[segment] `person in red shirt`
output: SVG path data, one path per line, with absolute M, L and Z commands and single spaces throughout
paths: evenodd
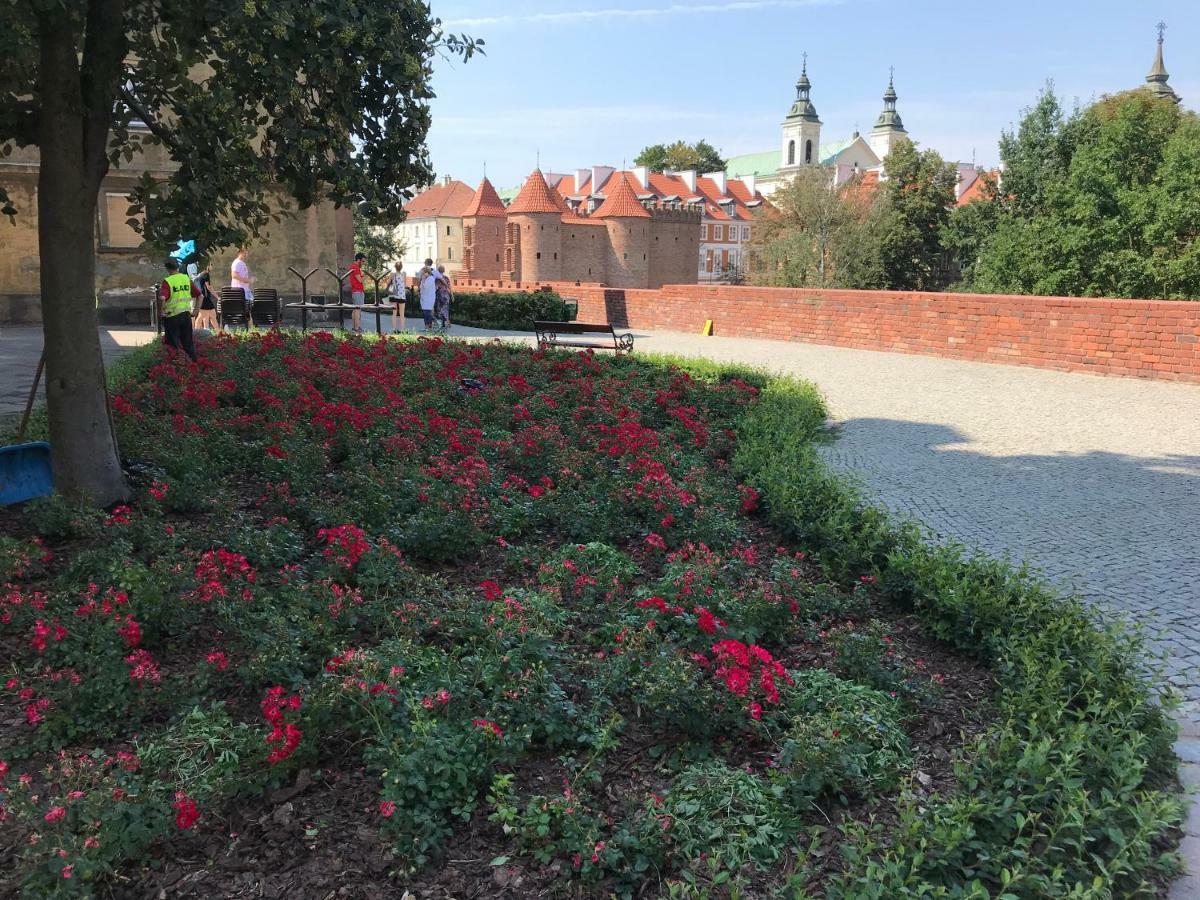
M 166 344 L 184 352 L 195 362 L 197 358 L 194 343 L 192 319 L 194 300 L 200 298 L 201 292 L 189 276 L 178 271 L 178 262 L 172 257 L 165 262 L 166 276 L 159 284 L 157 294 Z
M 354 333 L 361 334 L 361 308 L 365 301 L 365 287 L 363 279 L 362 265 L 366 258 L 362 252 L 355 254 L 354 262 L 349 268 L 349 281 L 351 301 L 353 306 L 352 319 L 352 326 Z

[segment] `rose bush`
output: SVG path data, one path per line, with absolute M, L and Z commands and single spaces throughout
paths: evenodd
M 862 569 L 813 566 L 804 547 L 788 546 L 763 520 L 782 507 L 780 488 L 747 463 L 738 422 L 759 410 L 761 378 L 593 356 L 431 340 L 369 340 L 272 333 L 207 341 L 195 367 L 151 347 L 124 361 L 113 413 L 138 498 L 98 516 L 54 498 L 28 505 L 17 534 L 0 541 L 0 641 L 12 662 L 0 685 L 0 711 L 17 724 L 0 741 L 0 886 L 37 896 L 101 894 L 190 835 L 217 828 L 233 804 L 258 805 L 311 772 L 366 768 L 379 790 L 365 818 L 389 839 L 396 873 L 434 868 L 457 829 L 491 819 L 504 827 L 494 855 L 556 870 L 607 893 L 633 894 L 647 878 L 750 884 L 854 879 L 858 856 L 804 856 L 810 833 L 842 817 L 865 822 L 880 803 L 904 810 L 906 783 L 945 677 L 891 636 L 900 618 L 881 608 L 872 543 L 861 549 Z M 564 783 L 558 794 L 525 776 L 548 766 Z M 804 408 L 788 422 L 808 436 L 821 416 Z

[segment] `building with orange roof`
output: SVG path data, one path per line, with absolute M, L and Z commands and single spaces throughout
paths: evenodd
M 643 184 L 644 173 L 620 172 L 604 166 L 572 177 L 533 171 L 506 208 L 494 188 L 485 177 L 465 206 L 462 220 L 463 242 L 461 277 L 468 279 L 499 279 L 523 282 L 573 281 L 598 283 L 625 288 L 649 288 L 671 283 L 695 283 L 695 267 L 702 214 L 699 207 L 663 202 Z M 591 193 L 591 184 L 601 184 L 603 192 Z M 587 193 L 573 191 L 576 184 Z
M 578 216 L 594 217 L 607 201 L 618 183 L 623 183 L 640 205 L 699 213 L 699 239 L 694 274 L 687 281 L 718 281 L 741 269 L 757 215 L 764 205 L 764 198 L 757 188 L 754 178 L 733 179 L 723 172 L 702 174 L 692 171 L 657 173 L 640 166 L 624 172 L 605 165 L 574 170 L 571 174 L 546 173 L 544 178 L 570 210 Z
M 461 271 L 463 258 L 462 220 L 477 192 L 468 185 L 446 176 L 442 181 L 428 188 L 411 199 L 405 206 L 406 220 L 394 230 L 394 236 L 404 247 L 403 262 L 406 273 L 413 276 L 428 258 L 446 266 L 448 272 Z

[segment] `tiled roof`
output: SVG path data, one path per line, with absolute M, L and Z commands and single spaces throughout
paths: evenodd
M 454 180 L 434 185 L 416 196 L 404 206 L 408 218 L 461 217 L 476 193 L 470 186 L 460 181 Z
M 560 206 L 561 198 L 548 185 L 540 170 L 535 170 L 528 178 L 517 196 L 508 207 L 507 213 L 558 213 L 563 210 Z
M 989 176 L 993 184 L 995 183 L 998 175 L 998 170 L 993 170 L 986 173 L 981 172 L 957 200 L 957 206 L 965 206 L 976 201 L 989 199 L 988 195 L 985 191 L 985 175 Z
M 865 170 L 859 176 L 843 184 L 845 198 L 852 203 L 859 205 L 864 211 L 872 203 L 875 195 L 879 188 L 879 170 Z
M 506 210 L 502 201 L 490 181 L 485 177 L 476 191 L 471 201 L 463 213 L 464 217 L 480 216 L 491 217 L 502 217 L 506 216 Z
M 648 218 L 652 215 L 638 200 L 634 187 L 630 182 L 633 176 L 623 172 L 609 179 L 606 201 L 592 215 L 597 219 L 613 217 Z

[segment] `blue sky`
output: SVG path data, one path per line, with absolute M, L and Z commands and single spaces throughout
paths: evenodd
M 941 0 L 625 0 L 431 0 L 447 30 L 485 39 L 487 55 L 467 62 L 439 60 L 434 70 L 433 122 L 428 142 L 436 171 L 474 184 L 486 172 L 499 187 L 519 184 L 540 158 L 544 170 L 562 171 L 599 164 L 621 166 L 649 143 L 706 138 L 728 156 L 778 147 L 779 125 L 794 97 L 802 52 L 807 50 L 813 101 L 823 121 L 822 142 L 843 139 L 857 126 L 867 133 L 880 110 L 889 66 L 895 65 L 898 109 L 912 138 L 949 159 L 995 164 L 999 132 L 1013 123 L 1049 78 L 1068 104 L 1138 85 L 1153 61 L 1156 22 L 1167 21 L 1165 58 L 1172 85 L 1191 109 L 1200 106 L 1200 5 L 1194 0 L 1019 0 L 991 4 Z

